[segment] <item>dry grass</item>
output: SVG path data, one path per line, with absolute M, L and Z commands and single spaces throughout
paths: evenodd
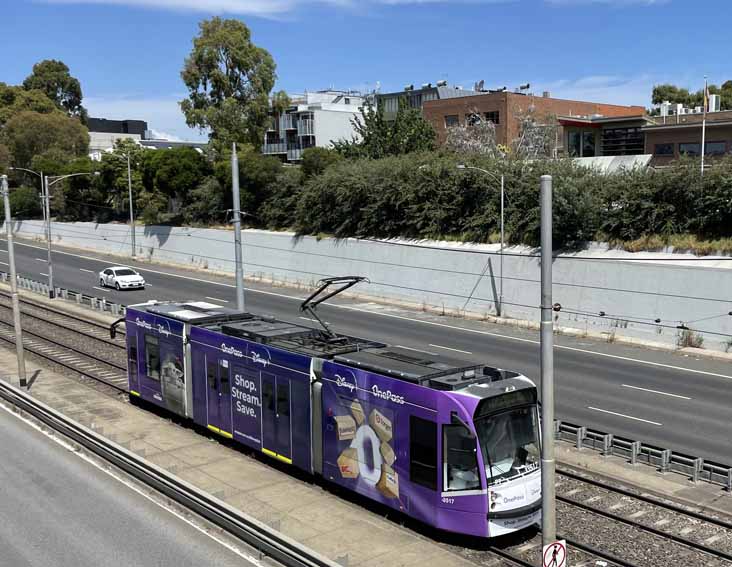
M 648 235 L 632 241 L 612 241 L 611 245 L 630 252 L 651 251 L 657 251 L 672 247 L 675 252 L 687 252 L 702 256 L 718 254 L 732 254 L 732 238 L 724 238 L 712 240 L 700 240 L 696 236 L 688 234 L 681 234 L 664 237 L 657 235 Z

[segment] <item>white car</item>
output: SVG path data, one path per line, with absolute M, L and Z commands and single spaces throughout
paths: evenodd
M 145 289 L 145 280 L 139 273 L 132 269 L 127 267 L 118 266 L 107 268 L 99 273 L 99 283 L 101 287 L 113 287 L 118 290 L 136 288 L 141 289 Z

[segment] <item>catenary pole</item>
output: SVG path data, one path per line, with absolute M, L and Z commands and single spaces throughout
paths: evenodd
M 500 211 L 500 241 L 501 239 L 500 248 L 500 272 L 499 303 L 498 316 L 502 316 L 503 310 L 503 297 L 504 275 L 504 248 L 505 244 L 504 235 L 504 207 L 505 185 L 504 183 L 505 177 L 502 173 L 501 178 Z
M 542 498 L 542 535 L 543 545 L 548 545 L 556 540 L 555 478 L 554 427 L 553 338 L 552 297 L 552 177 L 544 174 L 541 178 L 540 190 L 541 210 L 541 329 L 540 340 L 541 362 L 541 423 L 542 437 L 541 460 Z
M 704 177 L 705 148 L 706 124 L 706 119 L 708 103 L 708 81 L 705 75 L 705 83 L 703 97 L 703 113 L 702 130 L 701 153 L 701 176 Z
M 52 249 L 51 224 L 50 209 L 50 203 L 49 184 L 48 175 L 43 178 L 44 193 L 45 197 L 44 202 L 46 221 L 47 254 L 48 288 L 49 286 L 49 298 L 54 299 L 55 295 L 55 290 L 53 276 Z
M 241 311 L 245 311 L 244 287 L 241 239 L 241 224 L 240 201 L 239 175 L 238 160 L 235 142 L 232 145 L 232 156 L 231 160 L 232 176 L 233 208 L 234 237 L 235 247 L 235 267 L 236 287 L 237 309 Z
M 11 294 L 11 299 L 13 314 L 17 359 L 19 382 L 20 387 L 26 387 L 27 383 L 26 378 L 26 373 L 20 316 L 20 311 L 17 284 L 17 278 L 14 255 L 14 248 L 12 230 L 12 224 L 7 176 L 3 175 L 1 178 L 1 187 L 4 203 L 8 253 L 9 257 L 9 262 Z
M 130 154 L 128 151 L 127 156 L 128 193 L 129 195 L 129 210 L 130 216 L 131 238 L 131 257 L 134 258 L 136 249 L 135 232 L 135 225 L 133 209 L 133 201 L 132 184 L 131 171 Z

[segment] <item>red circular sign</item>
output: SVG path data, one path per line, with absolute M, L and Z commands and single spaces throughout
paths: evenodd
M 546 546 L 544 550 L 543 561 L 543 567 L 564 567 L 566 559 L 566 544 L 562 541 L 558 541 Z

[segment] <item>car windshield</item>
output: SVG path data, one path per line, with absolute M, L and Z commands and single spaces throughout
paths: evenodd
M 475 422 L 476 429 L 489 483 L 520 476 L 539 467 L 540 455 L 538 436 L 538 426 L 535 406 L 526 406 L 483 417 Z
M 131 276 L 138 275 L 136 272 L 130 269 L 119 269 L 121 270 L 116 270 L 115 273 L 118 276 Z

